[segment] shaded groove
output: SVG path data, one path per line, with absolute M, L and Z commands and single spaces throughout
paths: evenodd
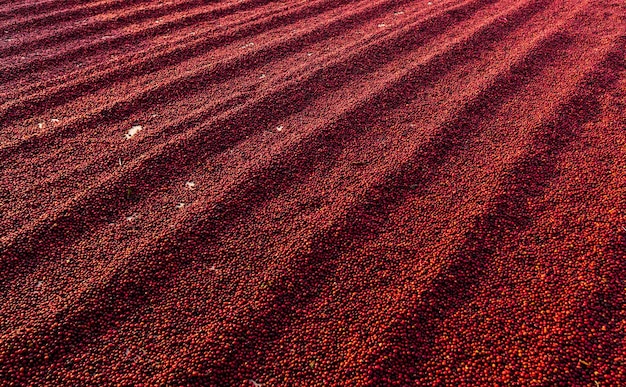
M 321 76 L 326 77 L 334 71 L 347 71 L 351 66 L 350 58 L 361 56 L 361 59 L 366 59 L 371 62 L 368 68 L 372 69 L 382 64 L 374 61 L 375 57 L 381 53 L 381 44 L 385 43 L 384 39 L 382 43 L 378 43 L 374 42 L 373 47 L 369 47 L 367 52 L 360 51 L 352 54 L 347 58 L 342 58 L 339 62 L 334 62 L 325 68 L 316 69 L 314 73 L 307 75 L 306 81 L 302 85 L 309 89 L 316 88 L 316 85 L 322 84 Z M 278 90 L 268 97 L 266 99 L 268 100 L 278 94 L 287 94 L 295 91 L 300 85 L 296 82 L 289 85 L 289 88 L 279 87 Z M 394 38 L 394 41 L 398 41 L 406 38 L 406 35 L 411 33 L 411 29 L 407 29 L 403 34 Z M 288 104 L 293 103 L 294 98 L 290 96 L 290 99 L 283 103 Z M 385 47 L 383 53 L 388 54 L 390 49 Z M 391 60 L 392 56 L 388 56 L 383 62 Z M 415 45 L 421 42 L 419 41 L 414 41 Z M 360 70 L 365 72 L 365 67 Z M 334 87 L 340 87 L 337 83 Z M 118 111 L 116 115 L 120 114 Z
M 203 42 L 197 42 L 193 45 L 177 49 L 162 56 L 157 60 L 153 57 L 138 64 L 124 67 L 114 71 L 106 71 L 99 74 L 97 79 L 100 83 L 95 90 L 85 81 L 93 81 L 92 77 L 81 82 L 64 85 L 53 92 L 47 92 L 41 101 L 37 95 L 28 97 L 22 100 L 13 102 L 4 111 L 9 115 L 17 113 L 15 109 L 11 110 L 11 106 L 21 106 L 22 114 L 31 114 L 37 108 L 37 104 L 44 104 L 39 108 L 44 109 L 62 104 L 81 95 L 101 89 L 119 80 L 123 80 L 138 74 L 149 73 L 165 67 L 180 64 L 185 60 L 193 58 L 198 53 L 196 44 L 205 44 L 202 53 L 207 53 L 218 44 L 226 44 L 241 38 L 240 34 L 231 31 L 221 38 L 213 37 L 218 40 L 213 44 L 207 44 Z M 267 62 L 282 48 L 288 51 L 279 53 L 281 57 L 300 49 L 308 35 L 300 35 L 286 42 L 281 40 L 275 45 L 259 50 L 255 50 L 251 53 L 243 53 L 218 68 L 221 74 L 213 74 L 214 68 L 204 68 L 200 71 L 177 78 L 151 91 L 154 95 L 169 91 L 174 91 L 180 88 L 193 87 L 208 76 L 208 80 L 223 80 L 234 75 L 225 74 L 226 69 L 234 69 L 241 70 L 243 56 L 248 66 L 253 64 L 260 65 Z M 97 110 L 88 114 L 95 117 L 79 125 L 90 125 L 97 119 L 107 119 L 106 115 L 116 115 L 129 114 L 129 111 L 115 110 L 111 106 L 103 116 L 102 111 Z M 331 35 L 320 27 L 307 30 L 309 35 L 318 33 L 309 43 L 322 40 Z M 270 29 L 275 23 L 276 14 L 265 21 L 254 31 L 249 26 L 245 26 L 252 33 L 266 32 L 265 26 Z M 348 18 L 355 19 L 363 18 L 369 14 L 347 14 L 335 19 L 335 27 Z M 147 103 L 156 101 L 149 96 L 139 95 L 132 101 L 125 103 L 129 105 L 136 104 L 135 100 Z M 379 3 L 376 8 L 370 9 L 370 13 L 375 13 L 376 9 L 380 11 L 389 0 L 385 0 Z M 259 53 L 264 55 L 263 61 L 256 60 L 253 56 Z M 324 9 L 319 12 L 326 10 L 329 3 L 325 0 L 320 2 Z M 348 31 L 347 26 L 333 31 L 338 33 Z M 296 15 L 293 22 L 310 15 Z M 59 96 L 64 97 L 59 101 L 51 102 Z M 302 11 L 309 12 L 309 7 Z M 289 46 L 292 41 L 295 47 Z
M 138 295 L 143 293 L 140 291 L 143 289 L 145 291 L 145 288 L 144 288 L 140 289 L 139 289 L 136 294 Z M 246 196 L 248 196 L 247 194 Z
M 144 290 L 144 286 L 150 286 L 146 283 L 138 284 L 132 282 L 126 282 L 122 279 L 118 280 L 114 278 L 104 284 L 107 290 L 102 291 L 101 294 L 110 294 L 113 289 L 117 293 L 127 295 L 123 298 L 129 302 L 124 304 L 126 305 L 134 302 L 142 299 L 145 297 Z M 380 101 L 375 103 L 388 107 L 392 106 L 394 100 L 397 104 L 397 94 L 391 93 L 393 95 L 384 94 L 384 93 L 376 98 Z M 425 79 L 434 76 L 439 75 L 439 72 L 445 73 L 447 66 L 445 66 L 442 70 L 439 63 L 434 64 L 430 63 L 432 67 L 427 74 L 421 75 Z M 66 316 L 59 316 L 58 321 L 66 320 L 66 324 L 72 325 L 72 321 L 77 322 L 81 320 L 82 312 L 70 315 L 70 311 L 67 311 L 68 315 Z M 108 306 L 101 305 L 100 307 L 84 308 L 85 312 L 92 316 L 101 314 L 106 315 Z M 364 116 L 365 113 L 355 113 L 354 117 L 346 118 L 349 120 L 344 124 L 351 125 L 360 122 L 355 120 L 367 120 L 369 116 Z M 463 47 L 469 50 L 476 44 L 484 43 L 483 35 L 479 34 L 471 38 L 472 44 L 467 43 Z M 154 275 L 161 275 L 167 271 L 160 267 L 156 272 L 157 268 L 153 266 L 152 269 L 156 271 Z M 417 80 L 409 83 L 415 88 L 419 88 L 419 81 Z M 457 55 L 460 55 L 464 51 L 461 47 L 457 47 Z M 406 84 L 406 82 L 397 82 L 395 88 L 402 88 L 401 84 Z M 492 36 L 489 41 L 494 41 L 501 36 Z M 252 184 L 251 189 L 258 189 L 258 184 L 256 185 Z M 251 191 L 244 192 L 244 196 L 249 196 Z M 160 254 L 167 255 L 167 252 L 160 251 Z M 159 265 L 165 265 L 169 262 L 165 261 Z M 525 15 L 524 21 L 531 16 Z M 405 91 L 404 92 L 410 95 L 411 91 Z M 147 255 L 151 255 L 154 251 L 149 252 Z M 535 12 L 538 12 L 540 8 L 536 8 Z M 356 112 L 363 111 L 363 110 L 356 109 Z M 124 273 L 118 273 L 116 276 L 122 275 Z M 448 63 L 457 63 L 454 60 Z M 223 219 L 219 222 L 223 224 Z M 199 238 L 205 237 L 207 236 L 199 236 Z M 178 250 L 180 248 L 174 248 L 174 250 Z M 113 282 L 117 285 L 112 286 Z M 445 59 L 441 58 L 442 62 Z M 454 66 L 451 64 L 447 65 L 450 66 Z M 403 91 L 396 91 L 399 93 Z M 310 148 L 309 146 L 304 148 Z M 309 167 L 313 169 L 313 166 Z M 229 203 L 223 203 L 227 205 Z M 504 30 L 507 31 L 506 27 Z M 101 308 L 104 310 L 99 310 Z M 235 202 L 236 200 L 231 201 Z
M 90 202 L 92 208 L 110 208 L 113 202 L 131 204 L 124 200 L 126 186 L 135 186 L 139 189 L 141 185 L 133 182 L 133 176 L 143 175 L 142 181 L 151 181 L 152 190 L 168 178 L 163 174 L 173 170 L 182 170 L 186 162 L 185 153 L 202 149 L 204 159 L 231 146 L 245 137 L 248 117 L 256 116 L 256 122 L 265 122 L 267 128 L 279 119 L 272 112 L 281 111 L 282 117 L 295 113 L 308 104 L 311 97 L 302 96 L 303 90 L 316 89 L 318 84 L 330 84 L 327 76 L 352 66 L 348 59 L 321 69 L 307 76 L 306 80 L 297 80 L 274 93 L 263 97 L 247 106 L 227 114 L 212 125 L 224 128 L 231 128 L 237 133 L 220 132 L 219 136 L 205 136 L 202 128 L 194 133 L 194 137 L 184 144 L 182 139 L 175 137 L 158 149 L 152 149 L 149 154 L 137 160 L 133 173 L 115 174 L 114 187 L 99 189 L 91 189 L 90 194 L 79 199 L 73 199 L 60 210 L 57 215 L 46 220 L 28 232 L 21 232 L 18 238 L 29 238 L 6 243 L 8 256 L 14 256 L 13 261 L 17 263 L 17 257 L 23 255 L 28 256 L 39 249 L 32 246 L 38 240 L 55 239 L 68 234 L 79 235 L 87 225 L 79 225 L 84 222 L 79 214 L 62 216 L 69 208 L 82 208 L 81 202 Z M 464 41 L 443 55 L 431 59 L 426 68 L 419 68 L 415 71 L 438 75 L 437 69 L 447 69 L 450 65 L 445 62 L 462 54 L 484 39 L 493 40 L 491 27 L 484 27 L 480 31 L 473 34 L 470 40 Z M 542 2 L 531 2 L 529 17 L 540 10 Z M 501 27 L 504 34 L 516 27 L 511 23 Z M 366 55 L 376 58 L 378 51 L 368 51 Z M 29 251 L 19 249 L 20 245 L 30 245 Z M 526 6 L 514 13 L 524 15 Z M 50 230 L 51 223 L 57 223 L 55 230 Z M 402 79 L 395 83 L 401 84 L 407 80 Z M 280 95 L 280 100 L 274 100 L 276 94 Z M 121 169 L 128 171 L 130 167 L 126 167 Z M 92 216 L 97 220 L 102 216 Z M 48 232 L 58 236 L 53 238 Z M 377 67 L 375 62 L 370 66 Z M 219 149 L 213 150 L 217 144 Z M 166 150 L 177 152 L 172 154 Z M 12 252 L 8 249 L 17 248 Z M 62 229 L 67 226 L 67 230 Z
M 404 316 L 395 324 L 387 329 L 390 336 L 387 340 L 390 344 L 399 339 L 410 344 L 410 352 L 398 353 L 391 350 L 385 350 L 372 356 L 370 364 L 381 364 L 377 371 L 373 371 L 372 387 L 385 380 L 403 383 L 408 380 L 398 380 L 398 376 L 386 371 L 394 364 L 422 364 L 428 356 L 428 350 L 438 329 L 439 323 L 471 298 L 469 291 L 480 279 L 492 256 L 507 235 L 516 234 L 533 226 L 533 217 L 528 208 L 528 199 L 542 196 L 559 173 L 557 167 L 561 153 L 575 140 L 585 124 L 595 119 L 601 112 L 599 97 L 611 87 L 616 79 L 607 67 L 605 58 L 599 65 L 601 71 L 592 71 L 580 85 L 577 92 L 561 105 L 554 115 L 553 120 L 539 127 L 533 141 L 527 148 L 524 155 L 504 174 L 503 191 L 492 202 L 491 209 L 478 217 L 465 237 L 465 242 L 454 255 L 454 259 L 447 259 L 452 263 L 437 275 L 430 286 L 414 301 L 410 313 Z
M 348 50 L 340 49 L 342 55 L 348 58 L 343 58 L 339 61 L 335 61 L 325 66 L 328 68 L 317 69 L 312 75 L 306 76 L 309 80 L 315 77 L 325 76 L 333 71 L 348 71 L 351 66 L 351 58 L 355 59 L 357 58 L 362 61 L 366 60 L 369 65 L 361 67 L 358 71 L 364 73 L 368 71 L 372 71 L 377 67 L 381 66 L 385 63 L 390 61 L 400 54 L 393 52 L 392 43 L 403 41 L 406 46 L 426 43 L 425 37 L 421 40 L 410 39 L 412 32 L 413 23 L 403 30 L 406 32 L 393 37 L 389 43 L 387 36 L 367 42 L 367 45 L 362 45 L 353 51 L 351 46 Z M 218 108 L 210 109 L 202 109 L 193 116 L 186 116 L 178 122 L 169 125 L 160 132 L 170 134 L 178 132 L 178 128 L 185 126 L 188 127 L 200 122 L 218 109 Z M 220 79 L 222 80 L 229 75 L 225 69 L 223 76 L 216 74 L 216 82 Z M 243 95 L 231 95 L 231 100 L 243 99 Z M 375 56 L 384 57 L 384 61 L 377 63 L 375 61 Z M 278 87 L 279 91 L 274 93 L 274 95 L 287 92 L 282 87 Z M 364 46 L 371 47 L 370 52 L 363 52 Z M 130 114 L 117 112 L 114 116 Z M 335 84 L 332 86 L 338 88 L 342 84 Z M 160 91 L 159 93 L 154 93 L 156 97 L 164 92 Z M 425 26 L 420 30 L 426 30 L 429 26 Z M 429 34 L 434 37 L 435 31 Z M 328 85 L 334 81 L 329 80 Z M 227 101 L 226 106 L 230 105 Z M 461 10 L 455 7 L 455 10 Z
M 611 276 L 595 291 L 585 301 L 572 315 L 576 317 L 570 323 L 580 325 L 584 327 L 602 327 L 607 332 L 613 332 L 613 338 L 616 338 L 620 322 L 619 312 L 624 310 L 624 278 L 626 278 L 626 260 L 618 258 L 626 256 L 626 229 L 619 227 L 620 222 L 616 219 L 609 224 L 615 224 L 617 231 L 606 246 L 598 256 L 606 266 L 612 267 Z M 615 44 L 615 49 L 612 49 L 596 71 L 590 75 L 583 86 L 583 92 L 575 98 L 579 105 L 579 109 L 588 109 L 596 104 L 600 97 L 615 89 L 619 78 L 619 71 L 626 71 L 626 58 L 623 53 L 626 52 L 626 36 L 622 35 L 617 38 Z M 610 384 L 609 380 L 601 380 L 602 375 L 593 374 L 592 369 L 580 368 L 576 362 L 559 359 L 559 370 L 567 370 L 572 375 L 577 375 L 578 379 L 590 385 L 599 380 L 601 385 Z M 601 344 L 607 353 L 619 354 L 623 349 L 619 340 L 611 340 L 607 339 Z M 590 348 L 585 342 L 588 338 L 577 336 L 570 345 L 582 348 Z M 620 202 L 619 193 L 615 201 L 615 208 L 625 208 L 623 194 Z M 562 383 L 568 383 L 563 378 L 561 373 L 555 373 L 552 378 Z M 586 355 L 590 358 L 598 355 L 589 350 Z M 576 106 L 572 106 L 571 111 L 576 113 Z M 623 302 L 615 304 L 615 300 L 620 300 L 620 296 Z M 601 106 L 596 109 L 600 112 Z M 626 124 L 624 119 L 622 126 Z M 626 338 L 623 334 L 622 339 Z
M 0 122 L 23 118 L 28 115 L 57 106 L 80 96 L 106 87 L 119 80 L 123 80 L 138 74 L 149 73 L 157 69 L 182 63 L 183 61 L 208 52 L 220 45 L 228 44 L 250 34 L 257 34 L 270 30 L 277 24 L 297 21 L 311 16 L 315 13 L 325 12 L 341 4 L 324 1 L 315 6 L 307 6 L 300 10 L 284 15 L 272 15 L 257 26 L 244 26 L 242 32 L 230 32 L 217 37 L 210 37 L 212 42 L 204 41 L 194 43 L 164 54 L 157 59 L 153 57 L 136 65 L 124 66 L 112 72 L 106 71 L 98 74 L 96 89 L 91 83 L 78 82 L 64 85 L 53 91 L 48 91 L 42 95 L 36 94 L 21 100 L 6 104 L 0 110 Z M 320 41 L 331 36 L 330 32 L 339 33 L 348 30 L 348 25 L 360 22 L 375 13 L 384 11 L 390 0 L 384 0 L 358 14 L 348 13 L 334 19 L 333 24 L 308 29 L 306 34 L 302 34 L 284 41 L 279 41 L 273 46 L 240 55 L 231 59 L 230 64 L 216 69 L 223 73 L 228 69 L 241 71 L 241 66 L 266 63 L 276 55 L 284 56 L 308 44 Z M 136 95 L 135 100 L 118 102 L 105 112 L 91 113 L 88 122 L 81 122 L 78 126 L 88 126 L 95 120 L 101 121 L 114 116 L 129 114 L 129 105 L 137 106 L 140 102 L 144 104 L 152 102 L 164 92 L 193 86 L 200 81 L 223 80 L 209 68 L 205 68 L 202 72 L 178 78 L 175 83 L 169 82 L 155 90 L 151 90 L 152 95 Z M 27 151 L 32 141 L 37 142 L 38 136 L 8 146 L 11 148 L 19 145 L 21 152 Z M 54 133 L 54 137 L 64 137 L 72 134 Z M 258 54 L 263 56 L 261 62 L 253 56 Z M 4 152 L 7 146 L 0 148 L 0 158 Z M 343 0 L 348 4 L 356 0 Z M 402 0 L 401 4 L 410 0 Z M 93 77 L 86 80 L 94 81 Z M 72 128 L 67 129 L 70 133 Z
M 84 6 L 70 7 L 54 12 L 55 11 L 41 15 L 34 15 L 29 12 L 24 14 L 25 19 L 13 18 L 8 24 L 0 25 L 0 29 L 20 30 L 43 26 L 48 26 L 58 22 L 75 20 L 75 18 L 92 16 L 107 11 L 115 10 L 118 5 L 122 5 L 126 6 L 146 2 L 146 0 L 121 1 L 117 0 L 112 1 L 107 0 L 94 4 L 85 4 Z
M 33 4 L 27 4 L 23 6 L 17 6 L 17 8 L 15 4 L 11 4 L 11 8 L 4 10 L 0 13 L 0 18 L 4 16 L 6 19 L 16 16 L 33 16 L 37 15 L 39 11 L 45 12 L 48 11 L 52 11 L 62 7 L 66 5 L 71 7 L 71 5 L 75 4 L 79 4 L 83 1 L 79 0 L 70 0 L 62 2 L 60 1 L 53 0 L 45 2 L 37 2 Z M 26 1 L 23 3 L 30 3 L 32 2 Z M 113 0 L 118 1 L 120 0 Z
M 100 20 L 84 23 L 73 23 L 66 29 L 62 29 L 50 35 L 45 35 L 34 40 L 25 41 L 18 45 L 10 46 L 0 50 L 0 59 L 18 55 L 24 52 L 32 52 L 42 48 L 49 48 L 59 43 L 65 43 L 77 38 L 85 38 L 103 31 L 110 30 L 113 26 L 121 28 L 146 20 L 168 15 L 170 13 L 183 10 L 190 11 L 195 8 L 186 9 L 188 4 L 184 3 L 182 4 L 175 4 L 170 7 L 147 8 L 131 9 L 126 12 L 106 20 Z M 200 21 L 204 17 L 211 14 L 211 9 L 189 17 L 184 15 L 183 19 L 188 25 Z M 212 5 L 217 1 L 215 0 L 187 0 L 199 8 Z M 165 24 L 164 25 L 154 26 L 143 31 L 143 33 L 154 34 L 168 29 L 169 25 Z M 129 4 L 134 6 L 134 2 L 142 2 L 146 0 L 134 0 Z M 125 8 L 119 11 L 126 11 L 126 6 Z M 58 22 L 61 20 L 55 20 L 52 22 Z
M 110 48 L 125 41 L 129 43 L 136 43 L 152 37 L 157 37 L 172 30 L 191 26 L 203 21 L 208 17 L 223 17 L 229 14 L 252 9 L 256 6 L 262 6 L 271 0 L 249 0 L 222 7 L 218 6 L 189 15 L 184 15 L 176 19 L 170 20 L 165 23 L 147 25 L 143 28 L 105 40 L 101 39 L 67 50 L 63 50 L 55 55 L 26 62 L 18 66 L 6 66 L 0 73 L 0 83 L 5 83 L 28 74 L 57 66 L 61 63 L 69 63 L 86 55 L 92 56 L 96 53 Z M 195 44 L 178 47 L 164 54 L 178 55 L 182 52 L 189 52 L 205 43 L 196 39 Z M 140 20 L 146 20 L 169 14 L 161 9 L 152 9 L 150 10 L 142 10 L 144 15 Z M 102 21 L 100 30 L 110 30 L 110 21 Z M 136 15 L 132 14 L 124 18 L 133 23 L 137 22 Z M 59 81 L 55 79 L 51 81 L 42 81 L 43 85 L 54 84 Z M 74 34 L 81 38 L 84 38 L 84 31 L 79 31 Z M 246 22 L 236 21 L 236 25 L 246 26 Z M 133 68 L 138 67 L 138 63 L 124 66 Z M 209 7 L 215 0 L 206 0 L 208 5 L 203 5 Z M 57 40 L 63 38 L 55 35 L 50 38 Z M 253 21 L 260 15 L 254 15 L 249 19 Z M 93 79 L 88 78 L 80 81 L 84 83 Z M 233 31 L 229 31 L 228 36 L 236 35 Z M 43 42 L 41 46 L 46 46 L 51 42 Z M 111 72 L 118 75 L 120 70 Z M 106 79 L 101 74 L 99 80 Z M 145 60 L 139 64 L 146 65 Z M 27 49 L 21 45 L 16 47 Z M 65 86 L 66 91 L 72 89 Z M 114 22 L 119 24 L 119 18 Z M 94 30 L 93 34 L 101 31 Z M 191 47 L 184 51 L 187 46 Z M 184 58 L 189 59 L 191 55 Z M 149 58 L 154 59 L 154 55 Z
M 311 252 L 298 254 L 298 261 L 290 266 L 291 277 L 280 277 L 272 288 L 272 295 L 266 298 L 263 302 L 276 307 L 260 312 L 257 317 L 247 320 L 245 326 L 238 327 L 238 337 L 250 337 L 252 332 L 264 332 L 265 338 L 279 338 L 278 333 L 285 328 L 297 314 L 296 310 L 316 297 L 316 291 L 307 287 L 307 282 L 313 274 L 317 283 L 323 283 L 332 272 L 333 262 L 344 252 L 354 249 L 374 236 L 387 224 L 388 215 L 409 196 L 423 193 L 427 187 L 428 177 L 435 175 L 451 154 L 462 145 L 467 137 L 477 134 L 479 126 L 472 117 L 479 117 L 484 120 L 492 115 L 505 103 L 544 66 L 549 65 L 551 61 L 558 58 L 557 53 L 571 42 L 570 37 L 557 33 L 543 41 L 519 64 L 492 82 L 491 86 L 465 106 L 455 119 L 443 125 L 442 132 L 417 150 L 408 163 L 403 164 L 368 190 L 365 196 L 338 221 L 330 228 L 321 232 L 313 239 Z M 253 359 L 257 352 L 254 344 L 244 340 L 234 347 L 230 347 L 228 353 L 221 353 L 218 348 L 212 348 L 214 364 L 218 364 L 217 370 L 224 369 L 228 370 L 243 367 L 245 362 Z M 175 379 L 175 383 L 214 383 L 229 376 L 218 371 L 207 377 Z M 405 98 L 392 98 L 398 105 Z M 366 223 L 363 219 L 371 219 Z M 220 357 L 227 359 L 220 361 Z
M 626 7 L 617 0 L 373 0 L 340 0 L 339 6 L 330 0 L 160 0 L 167 8 L 180 1 L 180 13 L 165 16 L 179 27 L 144 31 L 152 19 L 117 30 L 114 22 L 67 44 L 42 42 L 41 51 L 15 58 L 14 74 L 8 57 L 0 60 L 0 137 L 0 359 L 0 385 L 369 385 L 620 385 L 626 383 L 626 283 L 626 165 L 622 152 L 626 147 Z M 92 7 L 111 7 L 82 23 L 143 12 L 119 0 L 0 0 L 0 48 L 37 40 L 58 31 L 70 33 L 71 22 Z M 254 3 L 252 12 L 229 12 L 182 24 L 185 16 L 208 9 L 211 1 L 218 7 Z M 109 31 L 128 35 L 105 45 L 89 43 Z M 145 129 L 132 142 L 122 139 L 124 130 L 139 123 Z M 47 67 L 26 68 L 23 62 L 45 58 Z M 22 31 L 2 31 L 9 22 Z M 41 20 L 49 20 L 52 29 L 43 31 Z M 310 7 L 328 7 L 317 15 Z
M 156 57 L 152 56 L 149 60 L 145 60 L 135 65 L 124 66 L 111 72 L 107 71 L 100 73 L 96 79 L 91 78 L 69 85 L 64 85 L 53 91 L 48 91 L 42 95 L 36 94 L 25 99 L 6 104 L 0 109 L 0 122 L 23 118 L 28 114 L 45 111 L 51 107 L 60 105 L 81 96 L 109 86 L 117 81 L 131 78 L 138 73 L 150 73 L 158 69 L 179 64 L 186 60 L 209 52 L 215 48 L 231 43 L 251 34 L 259 34 L 270 30 L 280 23 L 292 23 L 331 9 L 344 3 L 350 3 L 358 0 L 343 0 L 339 3 L 326 0 L 321 0 L 317 5 L 305 7 L 296 11 L 278 15 L 271 15 L 259 22 L 251 25 L 245 24 L 240 28 L 233 31 L 227 31 L 224 35 L 213 36 L 206 40 L 197 41 L 190 45 L 179 46 L 174 49 Z M 211 71 L 205 67 L 201 74 L 196 74 L 194 78 L 186 76 L 177 79 L 175 83 L 169 82 L 163 86 L 159 86 L 160 90 L 182 88 L 196 82 Z M 299 35 L 299 40 L 293 38 L 288 42 L 298 42 L 302 44 L 306 36 Z M 247 53 L 243 53 L 239 55 L 250 58 L 253 54 Z M 94 85 L 85 81 L 98 81 L 94 91 Z M 109 111 L 108 114 L 114 114 L 116 111 Z M 352 13 L 348 16 L 355 17 Z M 135 98 L 141 100 L 141 96 Z M 392 0 L 383 0 L 387 2 Z
M 206 143 L 208 142 L 200 132 L 199 136 L 204 142 L 193 146 L 198 149 L 211 149 L 210 143 Z M 317 82 L 320 78 L 319 73 L 315 73 L 308 76 L 308 83 L 312 82 Z M 231 145 L 227 144 L 216 150 L 215 154 L 216 153 L 225 149 L 226 149 Z M 159 167 L 155 167 L 151 168 L 147 165 L 145 169 L 150 169 L 156 172 L 157 169 L 161 169 L 162 172 L 164 170 Z M 225 123 L 238 128 L 237 122 L 233 123 L 228 121 Z M 292 99 L 287 99 L 283 104 L 288 105 L 292 103 Z M 346 64 L 342 62 L 341 66 L 350 66 L 350 63 Z M 399 80 L 395 83 L 400 84 L 404 81 L 403 80 Z M 211 139 L 210 142 L 217 142 L 218 139 Z M 66 208 L 70 208 L 75 207 L 72 205 L 67 205 Z M 325 73 L 330 73 L 331 70 L 325 69 Z M 156 181 L 156 179 L 152 178 L 148 178 L 148 180 Z M 187 151 L 190 149 L 189 146 L 184 147 Z M 239 116 L 251 115 L 249 114 L 240 114 Z M 288 93 L 280 92 L 285 95 L 291 95 Z M 106 196 L 106 193 L 102 193 L 101 197 L 102 196 Z M 163 165 L 169 165 L 166 161 Z M 436 64 L 432 64 L 433 67 L 437 66 Z M 158 189 L 158 187 L 153 187 L 153 189 Z M 297 85 L 302 84 L 297 82 L 296 82 Z M 359 109 L 358 106 L 353 109 Z M 224 119 L 228 120 L 229 116 Z M 243 134 L 241 134 L 241 138 L 243 138 Z M 92 199 L 87 199 L 88 202 Z M 268 114 L 272 114 L 269 111 Z M 98 194 L 94 195 L 98 197 Z M 315 83 L 310 84 L 315 85 Z M 254 108 L 254 106 L 251 107 Z M 73 231 L 76 232 L 76 230 Z

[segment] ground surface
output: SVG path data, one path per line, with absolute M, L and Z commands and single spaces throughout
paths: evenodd
M 620 0 L 288 0 L 60 1 L 0 0 L 0 385 L 259 385 L 380 386 L 431 385 L 626 386 L 626 5 Z

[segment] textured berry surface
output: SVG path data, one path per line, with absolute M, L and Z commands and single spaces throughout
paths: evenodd
M 0 385 L 67 386 L 95 385 L 248 386 L 494 386 L 626 386 L 626 5 L 621 0 L 96 0 L 0 0 Z

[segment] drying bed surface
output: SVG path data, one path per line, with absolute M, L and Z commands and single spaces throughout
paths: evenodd
M 626 386 L 626 4 L 617 0 L 131 0 L 0 0 L 0 385 L 141 385 L 287 386 L 482 385 Z

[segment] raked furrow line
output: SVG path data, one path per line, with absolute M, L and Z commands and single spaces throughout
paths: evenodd
M 614 0 L 330 0 L 0 1 L 0 272 L 0 385 L 34 385 L 337 386 L 626 385 L 626 287 L 626 6 Z

